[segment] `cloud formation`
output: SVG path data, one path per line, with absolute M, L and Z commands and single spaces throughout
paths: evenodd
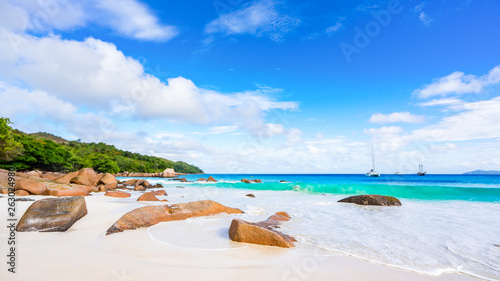
M 50 32 L 54 30 L 61 30 L 65 31 L 83 27 L 91 23 L 95 23 L 109 28 L 121 36 L 144 41 L 166 41 L 176 36 L 178 32 L 177 27 L 162 24 L 157 16 L 150 10 L 148 6 L 136 0 L 97 0 L 77 1 L 73 0 L 57 1 L 44 1 L 30 0 L 18 1 L 0 0 L 0 26 L 14 32 Z
M 374 114 L 370 117 L 369 122 L 372 123 L 395 123 L 399 122 L 406 123 L 422 123 L 425 121 L 425 117 L 423 116 L 418 115 L 414 115 L 408 112 L 394 112 L 396 113 L 386 114 L 382 114 L 380 113 Z
M 263 87 L 250 91 L 226 94 L 197 87 L 191 80 L 182 77 L 170 78 L 165 82 L 145 72 L 143 66 L 136 60 L 123 54 L 115 45 L 92 38 L 88 38 L 84 41 L 64 40 L 57 36 L 37 37 L 24 34 L 22 35 L 0 30 L 0 37 L 12 39 L 0 41 L 0 75 L 13 85 L 21 83 L 34 89 L 49 93 L 61 101 L 83 108 L 106 112 L 108 116 L 132 117 L 142 120 L 154 120 L 161 119 L 174 122 L 202 125 L 216 125 L 233 124 L 256 135 L 274 135 L 278 132 L 285 133 L 271 124 L 266 124 L 264 120 L 266 113 L 275 110 L 293 110 L 299 106 L 296 102 L 284 102 L 275 100 L 271 95 L 279 95 L 283 90 Z
M 500 83 L 500 65 L 495 67 L 486 74 L 482 76 L 468 75 L 462 72 L 457 71 L 447 76 L 436 79 L 431 83 L 413 92 L 420 98 L 428 98 L 436 96 L 446 96 L 452 94 L 456 94 L 458 95 L 475 93 L 476 94 L 483 92 L 487 86 Z
M 277 2 L 273 0 L 259 0 L 242 5 L 241 8 L 229 13 L 223 14 L 218 18 L 207 24 L 204 31 L 209 34 L 222 33 L 227 35 L 240 34 L 249 34 L 257 36 L 265 36 L 274 41 L 281 41 L 285 35 L 291 31 L 300 24 L 300 20 L 283 14 L 278 11 Z

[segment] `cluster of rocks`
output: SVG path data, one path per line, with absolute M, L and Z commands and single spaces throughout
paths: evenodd
M 51 195 L 69 197 L 41 199 L 33 203 L 24 214 L 17 226 L 17 231 L 40 231 L 44 232 L 59 231 L 66 231 L 77 221 L 87 215 L 87 207 L 83 196 L 87 195 L 91 192 L 105 192 L 105 196 L 120 198 L 128 198 L 132 194 L 122 190 L 144 191 L 148 189 L 162 187 L 161 185 L 152 185 L 141 179 L 133 179 L 123 182 L 117 181 L 113 174 L 97 174 L 91 169 L 83 169 L 72 173 L 64 174 L 33 172 L 17 174 L 16 194 Z M 189 218 L 214 215 L 223 213 L 230 214 L 243 214 L 242 210 L 225 206 L 212 200 L 205 200 L 186 203 L 160 205 L 140 207 L 126 213 L 120 218 L 106 231 L 106 235 L 144 227 L 148 227 L 162 222 L 184 220 Z M 287 248 L 294 247 L 295 238 L 277 230 L 282 223 L 291 220 L 287 212 L 278 212 L 271 216 L 267 220 L 254 223 L 238 218 L 233 219 L 229 228 L 229 237 L 232 241 Z M 396 197 L 376 195 L 361 195 L 345 198 L 337 202 L 350 203 L 360 205 L 395 206 L 402 206 L 401 202 Z M 157 198 L 168 195 L 165 190 L 156 190 L 143 193 L 136 201 L 169 201 Z M 0 184 L 4 184 L 3 174 L 8 171 L 0 170 Z M 197 181 L 217 182 L 212 177 Z M 257 183 L 261 180 L 245 180 L 241 182 Z M 248 197 L 256 198 L 253 194 L 247 194 Z
M 216 180 L 211 176 L 210 175 L 207 179 L 203 178 L 198 179 L 196 182 L 217 182 L 217 180 Z
M 171 168 L 166 168 L 163 172 L 157 173 L 134 173 L 126 172 L 114 174 L 115 176 L 120 177 L 153 177 L 170 178 L 174 178 L 180 175 L 185 175 L 185 173 L 179 173 L 175 172 L 175 170 Z
M 147 181 L 132 179 L 125 182 L 117 181 L 114 175 L 107 173 L 96 173 L 92 168 L 84 168 L 84 169 L 66 174 L 56 173 L 46 173 L 38 171 L 33 171 L 26 173 L 16 173 L 15 180 L 16 184 L 14 188 L 16 196 L 39 195 L 62 196 L 86 196 L 93 192 L 103 192 L 112 191 L 116 189 L 129 189 L 139 191 L 143 191 L 149 188 L 162 188 L 162 185 L 150 185 Z M 0 187 L 2 193 L 8 194 L 8 171 L 0 169 Z
M 249 179 L 242 179 L 241 182 L 248 183 L 261 183 L 263 182 L 259 179 L 247 180 Z

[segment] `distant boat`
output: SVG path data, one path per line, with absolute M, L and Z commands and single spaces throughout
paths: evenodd
M 420 176 L 424 176 L 426 175 L 426 171 L 423 171 L 423 165 L 420 161 L 419 166 L 419 172 L 416 174 Z
M 372 148 L 372 168 L 367 174 L 366 172 L 366 176 L 373 177 L 380 177 L 380 174 L 376 173 L 375 170 L 375 165 L 374 156 L 373 145 Z
M 402 175 L 402 173 L 400 172 L 396 172 L 395 175 Z

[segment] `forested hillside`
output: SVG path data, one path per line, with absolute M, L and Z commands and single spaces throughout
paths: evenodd
M 0 118 L 0 168 L 5 169 L 13 168 L 18 171 L 25 170 L 35 170 L 65 172 L 75 171 L 84 168 L 92 168 L 99 172 L 115 173 L 128 171 L 150 173 L 161 172 L 168 168 L 173 168 L 176 172 L 187 173 L 204 173 L 200 168 L 181 161 L 176 162 L 157 157 L 143 155 L 118 149 L 112 145 L 101 143 L 85 143 L 77 141 L 67 141 L 59 137 L 46 133 L 27 134 L 11 128 L 9 118 Z

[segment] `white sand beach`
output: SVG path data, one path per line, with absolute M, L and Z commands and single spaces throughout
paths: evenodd
M 114 280 L 118 281 L 135 280 L 315 280 L 479 280 L 465 275 L 452 273 L 435 276 L 413 272 L 373 263 L 341 254 L 326 251 L 296 242 L 296 248 L 287 249 L 238 243 L 230 240 L 227 233 L 231 220 L 236 217 L 248 219 L 249 214 L 233 215 L 220 215 L 190 219 L 186 221 L 166 222 L 147 228 L 127 231 L 105 236 L 106 230 L 119 218 L 128 211 L 145 205 L 166 204 L 162 202 L 135 202 L 141 192 L 132 192 L 132 197 L 123 199 L 103 196 L 101 192 L 85 197 L 88 214 L 77 222 L 67 232 L 40 233 L 36 232 L 17 232 L 17 265 L 15 274 L 8 272 L 4 261 L 1 266 L 0 280 Z M 199 200 L 200 194 L 188 188 L 182 189 L 172 187 L 166 189 L 169 194 L 166 198 L 172 203 L 185 202 Z M 6 226 L 0 229 L 0 239 L 2 243 L 2 256 L 6 256 L 8 232 Z M 17 202 L 17 215 L 19 219 L 32 202 Z M 7 199 L 0 198 L 1 219 L 6 222 Z M 246 210 L 247 206 L 239 202 L 227 202 L 223 200 L 222 204 Z M 217 201 L 217 194 L 204 192 L 203 195 Z M 271 211 L 264 210 L 262 217 L 270 215 Z M 37 200 L 47 197 L 41 196 L 29 196 Z

